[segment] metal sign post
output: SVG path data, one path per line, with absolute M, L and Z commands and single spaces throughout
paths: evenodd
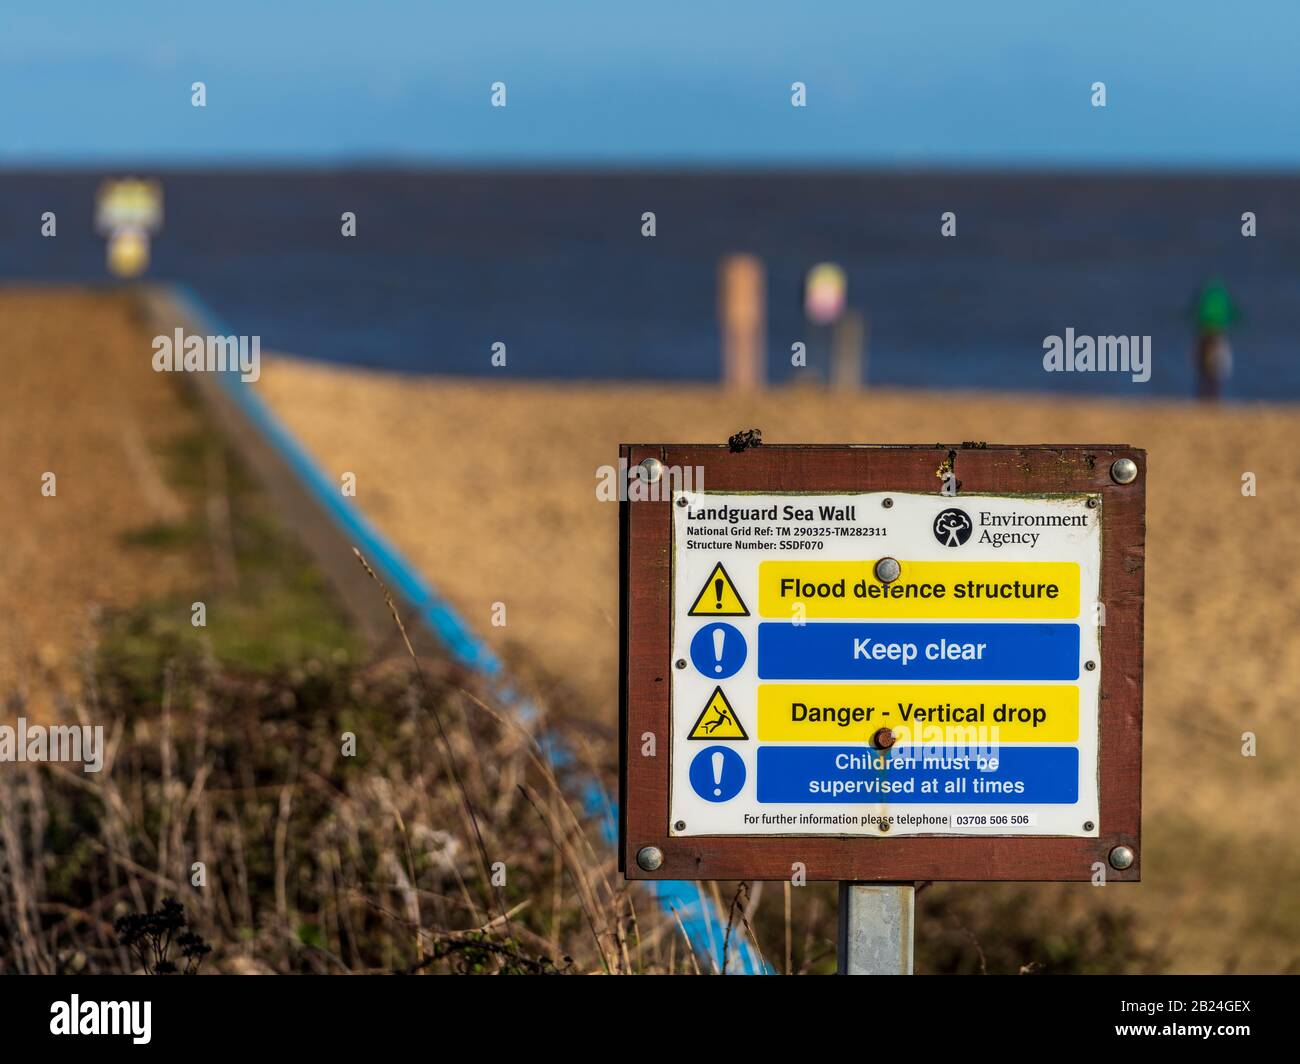
M 912 975 L 913 969 L 915 888 L 913 883 L 864 883 L 839 882 L 838 971 L 840 975 Z

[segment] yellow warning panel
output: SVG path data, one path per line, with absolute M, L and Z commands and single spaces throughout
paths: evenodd
M 748 735 L 736 715 L 720 686 L 714 690 L 687 737 L 691 740 L 727 740 L 738 741 L 748 739 Z
M 1080 566 L 1075 562 L 919 561 L 900 560 L 900 576 L 886 584 L 875 575 L 875 559 L 854 562 L 820 561 L 767 561 L 759 563 L 759 613 L 766 618 L 937 618 L 1076 619 L 1080 611 Z
M 758 739 L 762 742 L 868 742 L 882 726 L 891 729 L 897 743 L 992 745 L 1002 743 L 1070 743 L 1079 739 L 1079 691 L 1075 685 L 1037 684 L 798 684 L 760 684 L 758 691 Z
M 749 616 L 749 611 L 729 575 L 722 564 L 717 563 L 695 599 L 687 616 L 712 616 L 716 617 L 737 616 Z

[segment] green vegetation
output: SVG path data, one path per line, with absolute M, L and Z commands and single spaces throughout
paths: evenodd
M 173 489 L 185 500 L 187 515 L 173 523 L 149 525 L 123 538 L 123 549 L 178 554 L 194 566 L 196 579 L 185 594 L 164 596 L 112 619 L 105 632 L 104 655 L 131 671 L 154 675 L 162 661 L 179 652 L 201 646 L 218 661 L 235 669 L 266 670 L 323 658 L 338 661 L 357 658 L 360 648 L 320 571 L 282 525 L 261 488 L 225 444 L 209 430 L 198 428 L 175 440 L 162 457 Z M 203 601 L 206 616 L 203 628 L 192 624 L 192 602 Z

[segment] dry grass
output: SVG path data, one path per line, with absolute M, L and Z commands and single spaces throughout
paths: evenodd
M 184 903 L 191 922 L 215 948 L 204 969 L 221 972 L 571 971 L 576 972 L 691 971 L 695 964 L 675 922 L 634 897 L 567 798 L 568 780 L 556 776 L 535 742 L 543 718 L 526 730 L 433 667 L 415 684 L 404 668 L 313 665 L 281 675 L 238 675 L 196 655 L 172 659 L 158 673 L 158 688 L 138 686 L 139 669 L 116 669 L 101 648 L 87 658 L 87 700 L 78 717 L 108 725 L 110 750 L 102 773 L 87 775 L 74 766 L 6 765 L 0 784 L 0 972 L 131 971 L 136 964 L 112 928 L 118 916 L 150 911 L 169 895 Z M 206 885 L 192 883 L 196 861 L 206 868 Z M 348 732 L 355 736 L 355 757 L 342 753 Z

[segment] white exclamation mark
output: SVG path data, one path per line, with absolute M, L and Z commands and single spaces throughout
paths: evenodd
M 721 786 L 724 765 L 724 756 L 723 752 L 719 751 L 712 754 L 711 758 L 713 775 L 715 785 L 714 792 L 715 796 L 719 797 L 723 794 Z
M 715 673 L 721 673 L 723 670 L 722 661 L 725 637 L 725 629 L 720 627 L 714 630 L 712 635 L 715 664 L 714 669 Z

